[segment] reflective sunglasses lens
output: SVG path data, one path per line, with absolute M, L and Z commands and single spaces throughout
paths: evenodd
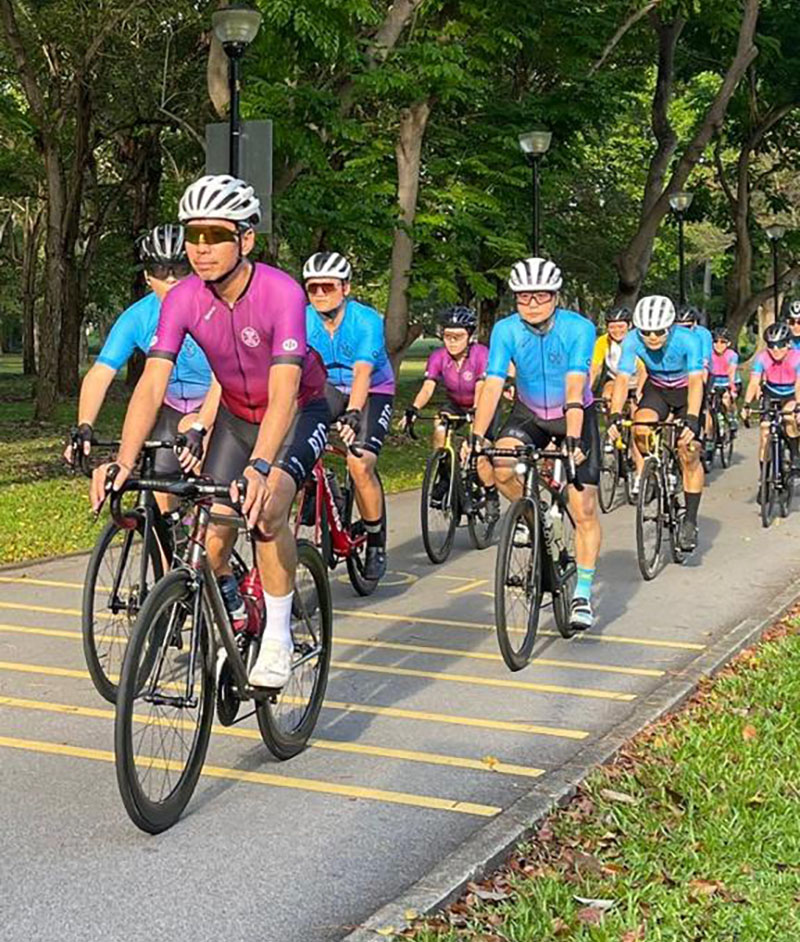
M 336 285 L 332 283 L 316 283 L 307 285 L 307 291 L 309 295 L 321 294 L 328 295 L 332 293 L 336 290 Z
M 191 244 L 216 244 L 228 242 L 236 242 L 238 238 L 237 232 L 218 226 L 187 226 L 185 230 L 185 241 Z

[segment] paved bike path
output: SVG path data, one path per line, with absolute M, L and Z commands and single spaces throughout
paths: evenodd
M 0 847 L 0 939 L 124 940 L 144 929 L 177 942 L 224 938 L 316 942 L 339 939 L 385 902 L 396 896 L 531 788 L 632 715 L 650 693 L 680 672 L 724 631 L 766 606 L 797 575 L 800 558 L 800 513 L 763 532 L 754 500 L 754 432 L 739 440 L 735 466 L 715 473 L 702 501 L 700 549 L 684 568 L 669 564 L 653 583 L 642 583 L 636 565 L 632 509 L 623 507 L 604 518 L 605 540 L 596 597 L 599 624 L 588 637 L 566 642 L 558 636 L 546 611 L 533 664 L 515 675 L 504 669 L 491 628 L 494 550 L 470 551 L 465 530 L 459 533 L 452 558 L 441 568 L 429 565 L 418 538 L 418 493 L 390 499 L 390 577 L 372 599 L 355 598 L 342 571 L 332 576 L 336 613 L 334 666 L 314 746 L 287 764 L 269 758 L 252 722 L 212 735 L 207 770 L 181 823 L 157 838 L 141 834 L 128 820 L 116 791 L 111 707 L 96 695 L 85 673 L 79 637 L 80 590 L 86 559 L 73 558 L 0 573 Z

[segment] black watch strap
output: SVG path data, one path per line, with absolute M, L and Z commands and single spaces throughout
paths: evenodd
M 250 459 L 248 463 L 248 467 L 251 467 L 261 474 L 262 476 L 267 477 L 269 474 L 272 467 L 271 463 L 265 459 L 261 458 Z

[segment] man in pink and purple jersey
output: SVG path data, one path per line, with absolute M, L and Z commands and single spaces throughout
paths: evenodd
M 260 204 L 251 186 L 227 175 L 205 176 L 188 187 L 180 201 L 179 218 L 184 223 L 188 257 L 195 274 L 181 282 L 165 299 L 143 376 L 135 390 L 127 412 L 117 462 L 96 470 L 92 488 L 93 505 L 100 506 L 108 471 L 117 489 L 125 482 L 154 423 L 176 357 L 187 333 L 206 355 L 219 385 L 215 395 L 207 396 L 180 462 L 185 469 L 193 468 L 202 454 L 204 433 L 214 423 L 205 453 L 204 472 L 218 481 L 248 480 L 243 510 L 250 526 L 257 526 L 268 539 L 258 543 L 258 565 L 265 596 L 267 623 L 258 656 L 248 679 L 256 687 L 281 688 L 291 676 L 293 653 L 291 614 L 297 548 L 287 518 L 295 494 L 324 448 L 330 414 L 324 398 L 325 370 L 318 356 L 307 348 L 304 291 L 286 272 L 247 259 L 254 245 L 254 226 L 260 219 Z M 244 605 L 228 561 L 237 532 L 232 526 L 216 525 L 209 531 L 207 551 L 234 623 L 244 616 Z M 231 506 L 215 505 L 215 514 L 232 515 Z M 231 501 L 238 500 L 238 488 L 231 484 Z
M 792 337 L 788 326 L 784 321 L 768 325 L 764 333 L 766 348 L 755 356 L 742 409 L 742 418 L 746 420 L 749 414 L 749 405 L 761 391 L 765 406 L 772 402 L 780 403 L 784 416 L 784 423 L 790 449 L 793 469 L 800 469 L 800 432 L 796 414 L 800 397 L 800 351 L 791 347 Z M 763 462 L 769 428 L 768 422 L 764 416 L 761 423 L 761 433 L 759 453 L 759 463 Z

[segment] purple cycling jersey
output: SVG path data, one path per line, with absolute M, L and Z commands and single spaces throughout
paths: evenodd
M 774 359 L 766 348 L 756 356 L 753 363 L 752 372 L 761 376 L 765 388 L 772 395 L 780 397 L 788 397 L 793 395 L 797 378 L 800 374 L 800 350 L 790 349 L 784 358 L 779 361 Z
M 204 352 L 222 389 L 222 403 L 233 415 L 252 423 L 260 422 L 268 406 L 269 373 L 272 364 L 296 365 L 302 368 L 298 400 L 300 406 L 323 395 L 326 371 L 318 355 L 307 347 L 306 332 L 305 296 L 301 287 L 286 273 L 261 263 L 253 263 L 249 283 L 231 308 L 215 294 L 212 286 L 194 275 L 184 280 L 169 292 L 162 305 L 157 332 L 151 344 L 149 356 L 165 358 L 174 361 L 187 333 Z
M 428 359 L 424 379 L 443 383 L 448 397 L 453 403 L 462 408 L 468 409 L 473 408 L 476 384 L 484 379 L 489 353 L 488 349 L 484 344 L 474 343 L 469 346 L 466 356 L 460 367 L 457 362 L 449 353 L 445 347 L 440 348 L 431 353 Z

